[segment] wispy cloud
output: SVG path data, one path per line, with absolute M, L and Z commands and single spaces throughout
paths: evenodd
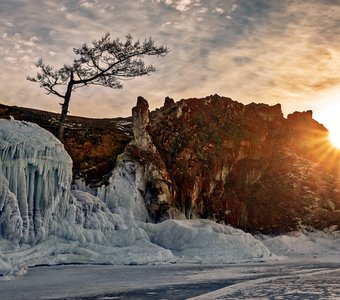
M 224 91 L 229 90 L 236 97 L 244 101 L 262 99 L 267 102 L 296 102 L 305 103 L 314 95 L 321 91 L 339 86 L 340 82 L 337 75 L 340 65 L 340 48 L 335 38 L 338 34 L 339 29 L 333 29 L 334 24 L 340 15 L 340 6 L 327 3 L 315 5 L 310 5 L 292 1 L 290 5 L 273 7 L 268 16 L 267 22 L 258 26 L 254 32 L 250 32 L 224 53 L 217 51 L 211 52 L 209 66 L 219 74 L 216 83 L 216 89 Z M 224 82 L 225 70 L 230 70 L 228 80 Z M 237 83 L 238 89 L 232 88 Z
M 161 44 L 167 45 L 172 50 L 166 58 L 148 60 L 156 65 L 158 71 L 149 77 L 127 81 L 123 90 L 113 90 L 102 88 L 86 88 L 77 92 L 71 104 L 71 113 L 90 116 L 106 116 L 129 115 L 137 95 L 142 95 L 150 101 L 152 107 L 160 106 L 165 96 L 170 96 L 175 98 L 198 97 L 216 93 L 234 98 L 243 102 L 258 101 L 270 103 L 282 102 L 284 109 L 289 112 L 296 108 L 309 109 L 311 99 L 317 99 L 319 94 L 340 86 L 337 72 L 340 66 L 340 6 L 337 1 L 327 0 L 293 1 L 251 0 L 145 0 L 133 1 L 107 0 L 47 1 L 19 0 L 2 0 L 0 4 L 0 47 L 2 70 L 0 74 L 0 98 L 6 103 L 59 111 L 59 99 L 44 95 L 44 91 L 26 80 L 24 76 L 35 73 L 34 64 L 38 57 L 44 57 L 46 62 L 59 66 L 71 60 L 73 55 L 72 48 L 101 37 L 104 32 L 111 32 L 112 36 L 123 37 L 127 32 L 140 39 L 151 37 Z

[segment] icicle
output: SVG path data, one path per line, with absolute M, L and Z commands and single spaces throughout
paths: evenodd
M 72 177 L 72 161 L 64 149 L 62 144 L 50 133 L 36 125 L 31 123 L 12 120 L 0 120 L 0 148 L 1 172 L 8 182 L 8 188 L 16 197 L 18 207 L 22 225 L 21 234 L 17 237 L 23 242 L 29 242 L 34 243 L 45 238 L 49 230 L 49 223 L 52 215 L 59 204 L 64 205 L 60 202 L 68 203 L 70 182 Z M 3 213 L 0 211 L 2 217 Z

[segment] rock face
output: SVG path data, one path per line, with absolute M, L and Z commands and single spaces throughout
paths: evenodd
M 175 204 L 172 200 L 172 182 L 165 164 L 161 156 L 153 142 L 150 133 L 150 119 L 149 106 L 146 100 L 139 96 L 137 102 L 137 106 L 132 109 L 133 121 L 132 129 L 133 133 L 133 139 L 126 147 L 124 153 L 117 158 L 116 166 L 109 180 L 109 185 L 98 190 L 98 196 L 111 208 L 119 206 L 126 206 L 133 207 L 134 217 L 141 221 L 149 221 L 158 222 L 173 216 L 179 217 L 181 213 L 175 209 Z M 143 212 L 141 207 L 146 207 L 147 211 Z
M 326 141 L 327 130 L 311 118 L 311 112 L 293 114 L 286 119 L 283 116 L 280 105 L 270 106 L 263 104 L 254 104 L 244 105 L 227 98 L 215 95 L 202 99 L 188 99 L 174 103 L 168 99 L 163 107 L 149 114 L 147 102 L 140 98 L 133 112 L 133 126 L 134 140 L 126 149 L 125 154 L 143 166 L 143 179 L 147 185 L 143 192 L 149 211 L 156 221 L 171 217 L 171 211 L 181 212 L 187 218 L 203 217 L 225 222 L 246 230 L 276 233 L 295 229 L 302 224 L 323 227 L 339 223 L 340 198 L 337 189 L 336 177 L 328 168 L 329 164 L 322 164 L 311 147 L 317 142 L 330 149 L 330 144 Z
M 311 111 L 295 113 L 284 119 L 280 105 L 251 104 L 245 105 L 224 97 L 216 95 L 200 99 L 186 99 L 176 103 L 167 96 L 163 107 L 150 113 L 147 101 L 140 96 L 132 112 L 133 124 L 130 128 L 131 119 L 113 120 L 70 119 L 64 146 L 70 153 L 74 161 L 74 172 L 78 177 L 85 174 L 86 182 L 95 184 L 112 170 L 106 184 L 98 189 L 98 196 L 113 212 L 118 206 L 127 224 L 130 218 L 128 210 L 124 213 L 125 208 L 131 207 L 135 219 L 142 221 L 158 222 L 170 218 L 207 218 L 231 224 L 241 229 L 266 233 L 278 233 L 298 229 L 302 224 L 320 228 L 340 224 L 340 198 L 338 177 L 339 153 L 331 147 L 327 139 L 328 132 L 325 127 L 313 120 Z M 7 194 L 6 201 L 11 202 L 11 195 Z M 19 222 L 17 226 L 24 226 Z

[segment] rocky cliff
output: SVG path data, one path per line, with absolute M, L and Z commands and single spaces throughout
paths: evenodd
M 117 167 L 136 181 L 133 195 L 141 195 L 149 212 L 150 220 L 157 222 L 169 218 L 189 218 L 202 217 L 224 222 L 249 231 L 258 231 L 266 233 L 277 233 L 295 229 L 302 225 L 310 225 L 314 227 L 326 227 L 332 225 L 340 225 L 340 197 L 337 187 L 337 165 L 338 154 L 327 141 L 328 130 L 312 119 L 312 112 L 295 113 L 284 119 L 280 105 L 270 106 L 263 104 L 254 104 L 244 105 L 228 98 L 215 95 L 200 99 L 186 99 L 175 103 L 171 98 L 166 98 L 164 106 L 150 113 L 147 101 L 140 97 L 133 109 L 133 123 L 130 129 L 130 119 L 95 120 L 82 118 L 70 118 L 65 140 L 65 146 L 74 161 L 75 174 L 79 177 L 84 177 L 88 183 L 95 184 L 112 169 L 118 154 L 124 151 L 119 157 Z M 22 112 L 12 113 L 19 109 L 1 106 L 0 117 L 11 115 L 19 119 L 28 119 Z M 53 132 L 54 128 L 49 128 L 52 119 L 41 114 L 42 118 L 34 121 Z M 116 195 L 113 187 L 111 192 L 106 194 Z M 133 162 L 133 171 L 127 164 Z
M 157 169 L 157 171 L 145 173 L 147 203 L 154 203 L 149 210 L 158 219 L 171 216 L 171 212 L 167 211 L 167 206 L 184 214 L 186 218 L 203 217 L 225 222 L 246 230 L 276 233 L 295 229 L 302 224 L 317 227 L 325 227 L 335 224 L 339 225 L 340 199 L 337 188 L 337 170 L 331 167 L 337 154 L 327 140 L 328 130 L 312 119 L 312 112 L 295 113 L 284 119 L 280 105 L 271 106 L 260 104 L 243 105 L 230 99 L 216 95 L 201 99 L 189 99 L 176 102 L 167 98 L 163 107 L 149 114 L 146 100 L 139 98 L 134 110 L 134 125 L 144 130 L 134 130 L 133 152 L 129 146 L 126 151 L 131 159 L 138 161 L 147 169 Z M 325 157 L 323 149 L 329 149 L 329 157 Z

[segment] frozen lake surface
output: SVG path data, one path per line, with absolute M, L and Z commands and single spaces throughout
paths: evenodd
M 322 261 L 316 258 L 308 259 L 290 259 L 286 261 L 243 264 L 218 265 L 190 264 L 155 265 L 145 266 L 75 265 L 45 266 L 30 268 L 26 275 L 0 281 L 0 299 L 95 299 L 99 300 L 120 299 L 243 299 L 333 299 L 340 298 L 340 262 Z

